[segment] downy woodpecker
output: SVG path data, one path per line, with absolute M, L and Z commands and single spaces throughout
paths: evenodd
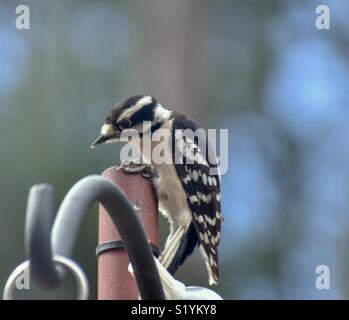
M 170 226 L 170 233 L 166 241 L 165 247 L 159 259 L 163 266 L 167 268 L 173 275 L 177 269 L 192 252 L 198 246 L 205 263 L 209 277 L 209 284 L 217 284 L 219 275 L 218 256 L 222 218 L 221 209 L 220 176 L 215 154 L 205 133 L 192 138 L 182 134 L 183 130 L 191 130 L 195 132 L 200 128 L 196 123 L 182 114 L 164 108 L 154 97 L 147 95 L 134 95 L 118 103 L 108 114 L 100 135 L 91 147 L 94 147 L 99 144 L 119 141 L 123 130 L 128 129 L 136 130 L 141 141 L 146 134 L 153 136 L 159 128 L 167 130 L 168 134 L 164 136 L 165 144 L 169 149 L 172 161 L 158 164 L 140 147 L 140 152 L 144 160 L 155 173 L 151 179 L 156 191 L 159 203 L 159 211 L 168 219 Z M 205 141 L 203 149 L 199 143 L 201 137 Z M 155 148 L 159 142 L 151 142 L 151 149 Z M 147 128 L 142 124 L 146 121 L 151 124 Z M 216 168 L 216 174 L 211 172 Z

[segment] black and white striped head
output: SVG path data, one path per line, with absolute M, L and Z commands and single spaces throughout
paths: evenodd
M 91 146 L 92 148 L 99 144 L 119 141 L 122 130 L 127 129 L 133 129 L 138 131 L 142 136 L 144 128 L 143 123 L 145 121 L 151 122 L 151 126 L 154 128 L 158 128 L 171 117 L 171 111 L 165 109 L 161 105 L 154 97 L 147 95 L 134 95 L 123 100 L 113 107 L 109 114 L 107 116 L 104 125 L 102 126 L 100 135 Z

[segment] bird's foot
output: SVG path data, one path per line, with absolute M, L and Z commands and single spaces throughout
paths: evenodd
M 133 159 L 135 160 L 123 160 L 121 161 L 121 165 L 122 169 L 128 173 L 138 173 L 144 170 L 144 164 L 143 164 L 137 159 Z
M 139 162 L 139 160 L 134 160 L 128 161 L 130 160 L 125 160 L 121 162 L 121 165 L 122 169 L 128 173 L 141 173 L 143 177 L 151 181 L 157 178 L 158 176 L 155 170 L 151 165 Z
M 157 178 L 158 178 L 158 175 L 155 169 L 150 165 L 145 165 L 143 170 L 142 172 L 142 176 L 146 179 L 153 181 Z

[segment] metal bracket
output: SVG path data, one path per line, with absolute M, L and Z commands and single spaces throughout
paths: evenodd
M 59 209 L 52 228 L 53 214 L 53 188 L 47 184 L 36 185 L 32 187 L 29 193 L 26 217 L 25 236 L 26 257 L 30 262 L 30 267 L 33 278 L 39 287 L 51 290 L 59 286 L 63 279 L 66 270 L 57 265 L 53 257 L 56 255 L 71 258 L 78 233 L 84 216 L 90 205 L 96 201 L 100 202 L 106 209 L 121 236 L 133 267 L 140 294 L 142 299 L 148 299 L 161 300 L 165 298 L 163 289 L 150 246 L 142 226 L 139 221 L 132 205 L 125 196 L 120 188 L 111 180 L 98 175 L 92 175 L 81 179 L 72 187 L 65 197 Z

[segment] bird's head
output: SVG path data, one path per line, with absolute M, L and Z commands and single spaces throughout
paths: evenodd
M 99 144 L 119 141 L 122 131 L 126 129 L 134 129 L 142 136 L 144 133 L 145 128 L 142 123 L 146 121 L 150 123 L 152 128 L 158 128 L 171 117 L 171 111 L 164 109 L 154 97 L 147 95 L 134 95 L 123 100 L 113 107 L 109 114 L 107 115 L 106 120 L 101 129 L 100 136 L 95 140 L 91 146 L 93 148 Z

